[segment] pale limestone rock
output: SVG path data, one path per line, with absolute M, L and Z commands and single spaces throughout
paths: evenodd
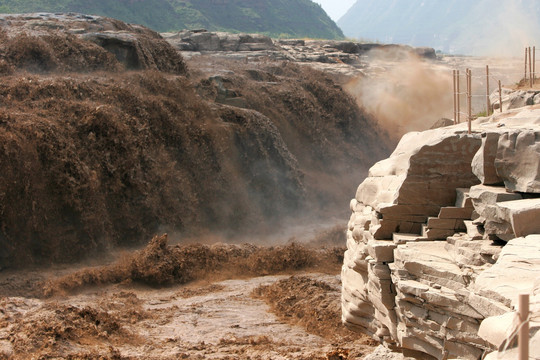
M 523 197 L 502 187 L 480 185 L 467 188 L 477 180 L 471 167 L 472 153 L 479 149 L 480 136 L 472 136 L 473 150 L 465 151 L 469 167 L 445 168 L 433 157 L 424 152 L 433 151 L 439 158 L 450 157 L 449 164 L 455 164 L 454 155 L 459 152 L 458 126 L 405 136 L 390 158 L 372 167 L 369 178 L 359 186 L 355 199 L 350 206 L 354 214 L 349 223 L 352 228 L 347 238 L 348 249 L 344 262 L 348 268 L 344 271 L 343 312 L 346 325 L 355 329 L 361 329 L 386 344 L 395 344 L 406 354 L 420 358 L 477 359 L 486 351 L 494 350 L 495 346 L 478 335 L 479 326 L 484 318 L 509 312 L 513 305 L 511 295 L 533 288 L 534 274 L 538 275 L 540 239 L 525 238 L 526 242 L 515 238 L 515 228 L 525 234 L 538 231 L 537 199 L 518 200 Z M 491 182 L 484 177 L 493 170 L 493 148 L 497 138 L 515 131 L 523 132 L 523 121 L 531 121 L 531 127 L 540 133 L 540 111 L 519 110 L 503 117 L 496 115 L 477 125 L 485 134 L 482 159 L 476 159 L 482 167 L 484 183 Z M 455 178 L 463 172 L 476 179 L 463 188 L 456 188 Z M 405 229 L 413 229 L 426 222 L 421 236 L 417 230 L 405 235 Z M 503 247 L 503 242 L 489 240 L 494 234 L 510 242 Z M 447 241 L 425 241 L 428 237 Z M 392 242 L 382 241 L 381 237 L 392 238 Z M 447 178 L 449 189 L 442 189 Z M 353 283 L 360 288 L 349 289 Z M 498 126 L 503 121 L 509 126 Z
M 387 264 L 383 264 L 375 262 L 370 262 L 369 267 L 369 272 L 373 274 L 380 279 L 385 280 L 390 280 L 391 278 L 391 272 L 389 267 Z
M 520 108 L 525 106 L 534 104 L 534 98 L 537 92 L 533 90 L 518 90 L 516 91 L 512 91 L 508 93 L 508 109 L 513 109 Z
M 466 232 L 468 236 L 471 240 L 478 240 L 483 238 L 483 229 L 482 229 L 477 225 L 472 222 L 474 221 L 470 221 L 464 220 L 464 224 L 466 228 Z
M 364 356 L 364 360 L 406 360 L 406 359 L 402 353 L 397 352 L 393 352 L 389 349 L 383 345 L 379 345 L 374 351 L 365 357 Z
M 533 234 L 540 234 L 540 198 L 533 199 L 526 199 L 496 203 L 497 210 L 496 217 L 501 220 L 501 222 L 505 221 L 510 223 L 515 237 L 521 237 Z
M 540 329 L 536 328 L 530 331 L 531 336 L 529 342 L 529 355 L 530 359 L 536 359 L 540 358 Z M 493 352 L 487 355 L 483 360 L 514 360 L 518 359 L 518 348 L 512 348 L 505 351 L 497 352 Z
M 479 331 L 479 335 L 492 344 L 497 346 L 504 342 L 504 340 L 509 338 L 507 334 L 510 334 L 518 325 L 516 311 L 509 312 L 501 316 L 487 319 L 482 323 Z M 534 281 L 533 290 L 529 292 L 530 298 L 530 312 L 529 333 L 530 337 L 529 342 L 529 355 L 531 359 L 540 358 L 540 277 Z M 512 360 L 518 358 L 516 348 L 510 348 L 505 351 L 494 352 L 487 355 L 485 359 L 499 359 Z M 504 345 L 498 349 L 504 349 Z
M 450 236 L 451 236 L 456 232 L 452 229 L 438 229 L 428 228 L 427 226 L 423 226 L 422 231 L 422 236 L 428 239 L 429 240 L 443 240 Z
M 411 155 L 409 162 L 409 167 L 406 181 L 401 185 L 397 199 L 397 204 L 414 204 L 443 206 L 455 204 L 456 196 L 455 189 L 459 187 L 470 186 L 478 181 L 471 172 L 470 164 L 472 157 L 480 145 L 480 141 L 477 137 L 454 134 L 447 137 L 439 138 L 430 143 L 422 142 L 420 138 L 412 139 L 420 143 L 417 153 Z M 422 133 L 422 137 L 429 138 L 429 134 Z M 447 134 L 436 134 L 439 136 Z
M 394 262 L 394 249 L 398 246 L 391 241 L 381 241 L 375 240 L 373 241 L 369 241 L 367 245 L 367 249 L 370 256 L 378 262 Z
M 350 208 L 351 212 L 355 212 L 356 210 L 356 206 L 358 205 L 358 201 L 357 200 L 353 198 L 352 200 L 351 198 L 350 204 Z
M 486 209 L 494 205 L 499 202 L 509 201 L 521 199 L 523 197 L 517 193 L 508 192 L 504 187 L 494 186 L 481 185 L 477 185 L 470 188 L 469 195 L 472 200 L 473 205 L 475 210 L 479 215 L 485 219 L 487 217 L 486 213 Z
M 435 216 L 442 205 L 454 205 L 456 200 L 456 187 L 470 186 L 478 181 L 471 171 L 470 161 L 482 142 L 478 136 L 467 136 L 456 130 L 441 129 L 418 133 L 410 133 L 404 136 L 393 153 L 389 158 L 374 165 L 370 170 L 370 176 L 359 186 L 355 197 L 358 203 L 368 205 L 378 212 L 377 217 L 370 223 L 369 228 L 375 239 L 392 239 L 392 233 L 420 233 L 422 224 L 428 216 Z
M 428 217 L 427 227 L 433 229 L 443 229 L 454 230 L 458 224 L 457 225 L 456 219 L 439 218 L 431 217 L 429 219 Z
M 427 241 L 428 239 L 418 234 L 397 233 L 394 233 L 392 236 L 393 242 L 398 245 L 405 244 L 409 242 Z
M 482 145 L 472 160 L 472 171 L 478 178 L 482 184 L 489 185 L 502 183 L 503 181 L 497 174 L 495 167 L 495 161 L 497 153 L 499 137 L 499 133 L 484 133 L 482 140 Z
M 479 336 L 493 345 L 498 349 L 506 339 L 510 338 L 511 334 L 516 330 L 520 323 L 518 312 L 508 312 L 501 315 L 489 317 L 482 321 L 478 332 Z
M 521 199 L 522 197 L 520 194 L 507 191 L 505 187 L 499 186 L 475 185 L 470 188 L 469 195 L 471 198 L 476 211 L 482 214 L 482 209 L 481 205 L 491 205 L 497 202 L 509 201 L 514 200 Z
M 441 207 L 436 205 L 395 205 L 383 203 L 380 203 L 377 208 L 379 213 L 385 217 L 394 218 L 398 216 L 417 216 L 423 218 L 422 223 L 426 221 L 427 217 L 432 216 L 437 216 L 439 212 Z
M 495 160 L 495 166 L 497 173 L 504 181 L 505 187 L 513 191 L 536 193 L 540 193 L 540 131 L 526 130 L 524 131 L 515 131 L 502 134 L 499 140 L 498 145 L 497 156 Z
M 484 318 L 489 316 L 496 315 L 504 314 L 510 310 L 510 308 L 499 302 L 486 297 L 480 296 L 472 292 L 469 292 L 469 296 L 467 298 L 467 303 L 473 307 L 477 312 L 481 314 Z
M 502 107 L 505 112 L 512 109 L 515 109 L 534 104 L 535 93 L 522 90 L 515 90 L 507 88 L 502 88 L 501 96 L 502 100 Z M 498 89 L 491 94 L 490 95 L 490 100 L 493 105 L 494 109 L 500 109 L 499 94 Z
M 467 236 L 454 236 L 448 238 L 445 247 L 447 251 L 453 254 L 454 261 L 460 266 L 482 266 L 487 263 L 490 264 L 494 263 L 493 256 L 498 248 L 499 252 L 501 247 L 494 246 L 493 251 L 488 251 L 491 246 L 492 242 L 491 240 L 481 240 L 473 241 Z
M 517 298 L 520 293 L 532 293 L 535 281 L 538 277 L 540 266 L 540 235 L 530 235 L 524 238 L 517 238 L 510 241 L 504 246 L 496 263 L 490 268 L 481 273 L 476 280 L 472 288 L 479 295 L 501 302 L 507 306 L 515 306 L 517 303 Z
M 472 211 L 474 211 L 470 208 L 455 207 L 451 207 L 447 206 L 448 207 L 442 207 L 440 210 L 438 217 L 441 219 L 459 219 L 463 220 L 467 219 L 471 219 Z
M 445 249 L 445 242 L 429 242 L 424 242 L 408 243 L 404 245 L 399 245 L 394 252 L 395 259 L 395 263 L 406 270 L 411 274 L 420 278 L 426 275 L 431 275 L 432 277 L 455 281 L 459 283 L 466 284 L 465 273 L 456 265 L 451 256 Z

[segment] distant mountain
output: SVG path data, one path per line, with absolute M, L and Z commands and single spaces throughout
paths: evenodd
M 274 37 L 316 38 L 333 39 L 343 38 L 343 33 L 318 4 L 314 3 L 310 0 L 0 0 L 0 13 L 53 12 L 75 12 L 116 18 L 126 22 L 140 24 L 160 32 L 188 29 L 198 29 L 203 28 L 214 31 L 261 33 Z
M 398 43 L 416 46 L 429 46 L 448 53 L 503 55 L 520 55 L 524 46 L 535 45 L 534 39 L 540 39 L 540 1 L 536 0 L 410 0 L 358 0 L 338 22 L 346 36 L 363 39 L 376 40 L 387 43 Z

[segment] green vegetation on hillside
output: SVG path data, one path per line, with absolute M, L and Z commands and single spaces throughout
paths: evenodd
M 204 28 L 211 31 L 262 33 L 273 37 L 320 38 L 334 39 L 343 38 L 343 33 L 318 4 L 314 3 L 310 0 L 118 0 L 114 1 L 106 0 L 87 1 L 83 0 L 0 0 L 0 13 L 52 12 L 75 12 L 116 18 L 126 22 L 140 24 L 160 32 Z

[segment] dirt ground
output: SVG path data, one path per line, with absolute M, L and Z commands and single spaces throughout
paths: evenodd
M 270 247 L 250 245 L 168 245 L 166 235 L 153 238 L 146 248 L 126 254 L 107 264 L 88 266 L 68 266 L 20 271 L 5 271 L 0 273 L 0 359 L 360 359 L 374 350 L 374 342 L 365 336 L 351 332 L 341 324 L 339 263 L 338 249 L 325 246 L 311 247 L 295 243 Z M 190 279 L 174 275 L 179 265 L 188 262 L 192 270 Z M 145 261 L 151 260 L 154 266 L 147 268 Z

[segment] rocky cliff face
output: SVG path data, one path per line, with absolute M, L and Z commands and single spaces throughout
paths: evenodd
M 306 65 L 326 72 L 341 81 L 347 82 L 356 77 L 364 76 L 369 62 L 367 58 L 372 54 L 377 53 L 381 56 L 398 61 L 411 57 L 432 60 L 437 59 L 435 49 L 426 47 L 415 48 L 405 45 L 366 43 L 362 43 L 354 41 L 336 40 L 273 39 L 267 36 L 256 34 L 235 34 L 202 30 L 171 32 L 161 34 L 172 46 L 180 51 L 184 57 L 189 58 L 205 55 L 214 57 L 250 61 L 289 61 Z
M 347 245 L 342 273 L 343 286 L 342 297 L 343 320 L 347 326 L 368 333 L 388 346 L 416 358 L 454 358 L 475 359 L 498 348 L 501 342 L 480 329 L 484 321 L 507 325 L 504 321 L 490 318 L 511 312 L 516 306 L 519 292 L 533 295 L 533 313 L 540 311 L 538 272 L 540 268 L 540 187 L 538 181 L 540 177 L 540 110 L 531 106 L 481 119 L 473 124 L 473 134 L 467 134 L 464 124 L 405 135 L 391 156 L 373 166 L 350 204 L 352 214 L 348 224 Z M 533 323 L 531 333 L 533 343 L 538 344 L 538 323 Z

